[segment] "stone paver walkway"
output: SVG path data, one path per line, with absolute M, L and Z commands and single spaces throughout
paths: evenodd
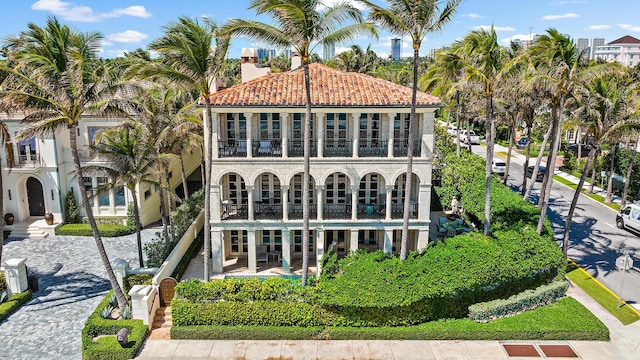
M 101 300 L 110 286 L 93 237 L 53 236 L 42 240 L 28 239 L 6 241 L 3 250 L 3 259 L 18 258 L 25 258 L 29 273 L 39 277 L 39 290 L 33 294 L 33 299 L 0 324 L 0 359 L 81 359 L 81 330 L 87 318 Z M 134 269 L 138 265 L 136 241 L 134 234 L 117 238 L 104 238 L 103 242 L 111 263 L 118 258 L 128 260 Z M 158 229 L 143 230 L 143 244 L 153 238 Z

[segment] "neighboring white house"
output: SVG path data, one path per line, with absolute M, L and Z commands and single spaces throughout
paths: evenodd
M 632 36 L 627 35 L 603 45 L 595 47 L 594 59 L 602 59 L 608 62 L 618 62 L 628 67 L 632 67 L 636 65 L 640 62 L 640 40 Z
M 411 89 L 364 74 L 343 72 L 320 64 L 310 64 L 310 74 L 312 103 L 311 188 L 310 254 L 320 255 L 332 245 L 341 255 L 360 248 L 397 253 L 400 249 L 404 196 L 411 198 L 409 250 L 418 250 L 426 247 L 429 237 L 432 164 L 432 153 L 434 145 L 434 111 L 442 105 L 437 97 L 419 91 L 417 98 L 413 185 L 412 189 L 405 189 L 406 161 Z M 219 91 L 211 96 L 213 144 L 211 199 L 211 236 L 214 272 L 223 272 L 223 260 L 246 257 L 250 273 L 258 271 L 258 261 L 264 261 L 267 254 L 274 259 L 282 259 L 283 272 L 290 272 L 292 260 L 302 256 L 303 123 L 305 116 L 303 69 L 265 75 Z
M 68 131 L 64 129 L 53 136 L 36 137 L 14 142 L 15 162 L 10 170 L 7 166 L 3 151 L 2 172 L 4 191 L 4 212 L 14 214 L 15 222 L 32 222 L 43 218 L 45 213 L 53 213 L 55 223 L 64 222 L 64 202 L 68 191 L 73 191 L 79 203 L 80 199 L 72 158 Z M 90 155 L 87 147 L 101 130 L 118 125 L 121 120 L 87 116 L 82 119 L 75 135 L 81 159 L 81 165 L 100 164 L 98 160 Z M 108 217 L 126 218 L 128 205 L 132 200 L 129 191 L 121 187 L 101 195 L 91 198 L 94 214 L 98 219 Z M 160 218 L 158 191 L 146 185 L 141 185 L 138 189 L 141 206 L 141 219 L 144 226 Z M 199 168 L 200 164 L 200 152 L 185 154 L 186 174 L 192 174 L 188 180 L 201 184 Z M 16 136 L 24 126 L 20 121 L 24 116 L 20 114 L 1 114 L 0 118 L 7 126 L 12 136 Z M 85 188 L 89 190 L 97 189 L 99 185 L 113 181 L 107 177 L 86 176 L 84 180 Z M 177 160 L 171 167 L 171 186 L 181 193 L 181 176 Z

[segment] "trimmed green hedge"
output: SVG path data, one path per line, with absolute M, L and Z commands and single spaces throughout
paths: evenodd
M 109 303 L 112 291 L 110 291 L 100 303 L 86 321 L 85 325 L 82 330 L 82 356 L 84 360 L 122 360 L 134 358 L 142 345 L 148 329 L 147 325 L 143 324 L 142 320 L 118 320 L 104 319 L 100 316 L 102 309 L 106 307 Z M 121 347 L 115 336 L 121 328 L 127 328 L 129 331 L 128 339 L 129 343 L 127 348 Z M 93 339 L 100 336 L 95 342 Z
M 564 297 L 569 286 L 568 281 L 562 280 L 547 285 L 543 285 L 533 290 L 527 290 L 522 292 L 507 299 L 499 299 L 487 302 L 474 304 L 469 307 L 469 318 L 477 322 L 487 322 L 495 319 L 513 315 L 548 304 L 562 297 Z
M 0 271 L 0 292 L 7 289 L 6 279 L 5 274 L 3 271 Z
M 0 305 L 0 321 L 4 320 L 21 306 L 28 301 L 32 299 L 32 293 L 29 289 L 27 291 L 20 293 L 12 295 L 8 300 Z
M 66 224 L 59 227 L 55 230 L 56 235 L 77 236 L 93 236 L 93 233 L 89 224 Z M 121 225 L 105 224 L 98 224 L 98 229 L 101 236 L 106 237 L 117 237 L 135 233 L 135 227 L 130 227 Z
M 123 292 L 127 295 L 132 287 L 135 285 L 151 285 L 154 274 L 143 273 L 141 274 L 134 274 L 128 275 L 123 278 Z
M 239 340 L 255 339 L 266 340 L 356 339 L 371 340 L 586 340 L 609 341 L 609 329 L 582 305 L 573 298 L 564 298 L 552 304 L 511 317 L 499 319 L 486 323 L 478 323 L 468 319 L 447 319 L 430 322 L 414 326 L 396 327 L 310 327 L 306 328 L 294 327 L 246 326 L 199 326 L 185 327 L 174 324 L 171 330 L 172 339 L 206 339 Z

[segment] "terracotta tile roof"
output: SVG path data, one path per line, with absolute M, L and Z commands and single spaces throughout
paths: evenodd
M 622 44 L 640 44 L 640 40 L 632 36 L 626 35 L 607 44 L 607 45 Z
M 311 95 L 313 106 L 334 107 L 409 107 L 411 103 L 411 89 L 394 83 L 364 74 L 340 71 L 318 63 L 311 63 L 310 66 Z M 304 93 L 303 69 L 265 75 L 242 84 L 235 85 L 211 95 L 211 104 L 218 106 L 298 106 L 302 107 L 306 105 Z M 441 104 L 438 97 L 418 91 L 417 98 L 418 107 L 435 107 Z

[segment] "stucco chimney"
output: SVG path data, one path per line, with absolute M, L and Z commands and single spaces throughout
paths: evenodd
M 241 55 L 241 67 L 242 83 L 244 83 L 251 80 L 267 74 L 271 71 L 269 67 L 259 67 L 258 62 L 257 49 L 253 48 L 243 48 Z

